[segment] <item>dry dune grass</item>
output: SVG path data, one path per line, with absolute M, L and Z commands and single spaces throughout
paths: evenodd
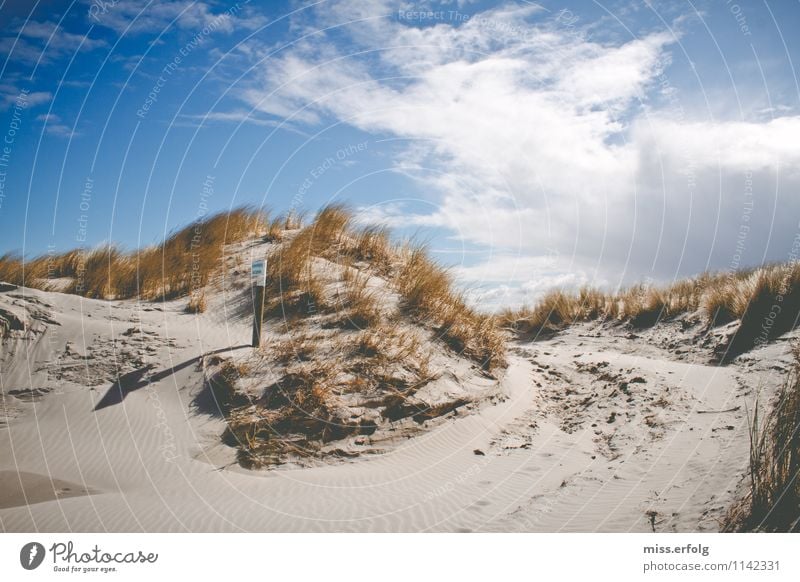
M 375 226 L 368 226 L 356 232 L 348 251 L 350 256 L 354 262 L 367 264 L 379 274 L 385 276 L 391 273 L 394 262 L 394 254 L 388 231 L 385 227 Z
M 282 380 L 265 390 L 263 397 L 252 403 L 231 409 L 226 415 L 227 426 L 222 441 L 237 448 L 238 463 L 247 468 L 257 468 L 282 463 L 286 455 L 311 456 L 315 451 L 314 441 L 327 442 L 344 436 L 344 431 L 335 431 L 339 425 L 329 399 L 331 367 L 297 368 L 283 376 Z
M 195 314 L 203 313 L 207 310 L 207 305 L 204 291 L 197 291 L 191 295 L 185 308 L 185 312 Z
M 299 333 L 293 333 L 288 338 L 276 341 L 270 344 L 269 349 L 274 360 L 280 365 L 287 365 L 293 362 L 303 362 L 312 361 L 318 352 L 318 346 L 325 340 L 325 336 L 317 333 L 310 333 L 303 331 Z
M 457 352 L 480 363 L 488 371 L 505 365 L 505 340 L 494 318 L 477 312 L 468 306 L 462 294 L 454 291 L 452 278 L 448 272 L 431 260 L 423 246 L 403 248 L 403 260 L 394 282 L 402 298 L 405 309 L 419 320 L 427 322 L 435 326 L 441 339 Z
M 574 296 L 560 290 L 555 290 L 545 294 L 535 307 L 529 308 L 525 307 L 519 310 L 508 310 L 500 314 L 499 318 L 507 326 L 516 332 L 521 334 L 546 333 L 566 326 L 578 320 L 579 309 L 580 305 L 578 296 Z M 601 319 L 604 314 L 598 314 Z
M 17 253 L 5 253 L 0 258 L 0 281 L 21 285 L 25 279 L 23 269 L 23 262 Z
M 0 257 L 0 280 L 31 287 L 47 289 L 52 279 L 66 277 L 73 279 L 65 291 L 89 297 L 116 299 L 137 297 L 143 299 L 172 298 L 188 294 L 205 286 L 221 266 L 225 245 L 251 238 L 264 230 L 266 215 L 258 210 L 247 207 L 216 214 L 196 222 L 174 233 L 161 244 L 131 252 L 125 252 L 112 245 L 106 245 L 90 250 L 75 250 L 57 255 L 45 255 L 26 262 L 22 258 L 7 254 Z
M 381 310 L 374 290 L 370 289 L 368 275 L 353 269 L 344 269 L 343 284 L 343 291 L 340 297 L 340 303 L 343 309 L 344 320 L 345 326 L 363 329 L 377 325 L 381 319 Z
M 307 229 L 309 240 L 309 251 L 318 256 L 332 257 L 339 251 L 346 234 L 349 234 L 352 217 L 351 212 L 343 205 L 330 205 L 320 210 L 312 224 Z
M 698 313 L 711 327 L 740 319 L 740 326 L 729 348 L 730 355 L 735 355 L 771 339 L 797 325 L 800 312 L 800 263 L 794 262 L 732 273 L 706 274 L 664 287 L 637 285 L 616 293 L 606 293 L 586 287 L 575 294 L 559 290 L 548 293 L 534 306 L 505 312 L 498 317 L 502 324 L 526 336 L 556 331 L 576 322 L 595 320 L 624 321 L 636 327 L 648 327 L 686 313 Z
M 15 253 L 6 253 L 0 256 L 0 281 L 22 285 L 24 281 L 35 281 L 50 278 L 72 277 L 76 275 L 79 267 L 84 260 L 84 251 L 74 250 L 66 253 L 54 255 L 46 255 L 27 262 L 23 261 L 22 257 Z
M 237 448 L 238 462 L 245 467 L 254 468 L 283 463 L 288 455 L 303 457 L 316 456 L 326 444 L 352 436 L 373 434 L 382 419 L 397 420 L 411 417 L 420 422 L 438 415 L 414 399 L 414 393 L 432 379 L 429 363 L 430 358 L 418 336 L 410 329 L 384 323 L 373 330 L 329 332 L 300 328 L 288 337 L 271 343 L 263 356 L 278 380 L 264 389 L 258 397 L 246 398 L 234 388 L 226 391 L 225 401 L 240 403 L 224 411 L 227 427 L 223 436 L 224 441 Z M 433 415 L 421 420 L 419 415 Z
M 342 206 L 329 206 L 320 211 L 313 222 L 300 230 L 286 242 L 274 250 L 268 261 L 268 280 L 272 289 L 280 292 L 292 290 L 313 278 L 312 262 L 315 257 L 334 258 L 350 221 L 350 214 Z
M 729 316 L 741 320 L 738 329 L 722 358 L 731 358 L 761 344 L 766 343 L 797 326 L 800 318 L 800 263 L 793 264 L 771 265 L 757 270 L 740 280 L 735 287 L 726 289 L 721 303 L 715 305 L 717 313 L 726 312 Z
M 404 258 L 402 266 L 396 277 L 396 283 L 408 309 L 424 313 L 436 310 L 449 302 L 452 291 L 452 283 L 450 275 L 431 260 L 423 246 L 404 248 Z
M 494 318 L 480 314 L 468 306 L 462 295 L 455 291 L 452 279 L 448 272 L 431 260 L 423 246 L 391 245 L 387 229 L 378 227 L 357 228 L 353 226 L 352 212 L 344 205 L 332 205 L 321 210 L 310 224 L 294 234 L 273 251 L 268 261 L 269 304 L 266 312 L 268 317 L 281 316 L 290 318 L 323 313 L 339 307 L 342 322 L 356 328 L 375 326 L 382 320 L 379 301 L 367 284 L 369 272 L 384 278 L 400 295 L 406 313 L 419 322 L 435 328 L 439 338 L 460 354 L 477 362 L 488 371 L 505 365 L 505 340 Z M 326 281 L 315 264 L 321 258 L 338 266 L 341 270 L 344 287 L 335 302 L 325 290 L 330 281 Z
M 296 211 L 291 211 L 285 214 L 277 216 L 270 220 L 265 220 L 266 232 L 263 239 L 270 242 L 276 242 L 282 240 L 287 232 L 295 231 L 301 228 L 304 220 L 304 214 Z
M 800 532 L 800 346 L 795 346 L 795 364 L 781 390 L 776 404 L 763 421 L 758 414 L 758 403 L 756 403 L 750 427 L 750 468 L 751 486 L 749 496 L 727 514 L 726 530 L 786 532 Z

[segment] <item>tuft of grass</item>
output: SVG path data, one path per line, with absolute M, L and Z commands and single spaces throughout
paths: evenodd
M 190 298 L 185 308 L 186 313 L 194 314 L 205 313 L 207 306 L 204 292 L 199 292 L 190 296 Z
M 293 231 L 302 228 L 305 221 L 306 213 L 301 211 L 293 210 L 282 216 L 282 228 L 287 231 Z
M 368 226 L 354 233 L 349 244 L 348 252 L 354 261 L 365 263 L 367 267 L 376 271 L 382 275 L 390 274 L 394 261 L 394 254 L 387 228 L 382 226 Z
M 577 311 L 574 316 L 580 319 L 604 319 L 610 317 L 615 317 L 617 313 L 617 302 L 598 290 L 588 287 L 583 287 L 579 290 L 577 299 L 578 303 Z
M 257 402 L 232 409 L 226 417 L 227 426 L 222 440 L 238 448 L 239 463 L 248 468 L 257 468 L 279 463 L 290 453 L 307 456 L 315 453 L 322 444 L 351 435 L 368 434 L 371 428 L 338 417 L 331 399 L 333 381 L 338 372 L 328 361 L 292 366 L 279 381 L 267 387 Z
M 759 415 L 756 401 L 750 425 L 750 455 L 749 462 L 751 486 L 748 497 L 729 512 L 724 526 L 725 530 L 784 532 L 800 532 L 800 346 L 794 346 L 795 363 L 781 389 L 775 406 L 763 420 Z
M 369 286 L 369 276 L 358 271 L 345 268 L 343 272 L 343 290 L 340 296 L 340 305 L 346 326 L 358 329 L 363 329 L 377 325 L 382 319 L 381 312 L 373 290 Z
M 418 312 L 425 316 L 452 301 L 452 280 L 450 274 L 432 261 L 428 256 L 424 246 L 407 249 L 405 261 L 395 279 L 396 285 L 408 310 Z
M 325 298 L 321 286 L 313 270 L 313 261 L 315 257 L 329 257 L 335 254 L 350 222 L 350 216 L 344 206 L 329 206 L 320 211 L 313 222 L 296 233 L 290 240 L 273 251 L 268 260 L 268 282 L 272 297 L 277 297 L 282 304 L 295 305 L 298 294 L 304 294 L 309 298 L 322 302 Z
M 267 261 L 267 291 L 268 303 L 265 310 L 265 317 L 291 317 L 312 315 L 327 307 L 327 299 L 323 284 L 313 270 L 314 257 L 309 246 L 309 233 L 306 227 L 297 234 L 289 241 L 283 244 L 272 252 Z
M 760 269 L 739 284 L 733 305 L 739 309 L 733 313 L 741 319 L 739 326 L 726 349 L 722 359 L 729 359 L 774 339 L 797 326 L 800 319 L 800 263 L 773 265 Z
M 341 251 L 345 236 L 349 234 L 352 218 L 351 213 L 345 205 L 329 205 L 320 210 L 313 222 L 307 229 L 307 243 L 309 252 L 316 256 L 320 256 L 328 258 L 335 258 Z
M 5 253 L 0 258 L 0 281 L 17 285 L 23 285 L 25 280 L 23 262 L 20 256 L 15 253 Z
M 454 291 L 451 275 L 429 258 L 423 245 L 404 249 L 404 261 L 393 282 L 402 299 L 406 311 L 421 321 L 434 326 L 440 339 L 458 353 L 477 362 L 487 371 L 506 365 L 504 337 L 495 318 L 480 314 L 468 306 L 462 295 Z
M 371 329 L 365 330 L 350 338 L 342 338 L 346 347 L 342 351 L 352 357 L 370 358 L 374 359 L 384 368 L 392 365 L 416 367 L 420 370 L 426 368 L 430 359 L 430 354 L 423 353 L 420 338 L 411 331 L 389 323 Z
M 230 360 L 224 360 L 219 368 L 207 381 L 200 396 L 195 399 L 195 403 L 205 412 L 214 415 L 225 415 L 235 408 L 245 405 L 248 399 L 237 391 L 237 383 L 247 371 Z
M 304 218 L 304 214 L 292 210 L 291 212 L 277 216 L 270 220 L 266 218 L 264 222 L 266 231 L 263 238 L 268 242 L 278 242 L 284 239 L 289 232 L 295 231 L 301 228 Z
M 269 351 L 276 362 L 282 365 L 288 365 L 293 362 L 305 362 L 312 361 L 318 353 L 318 347 L 320 342 L 324 340 L 324 336 L 313 333 L 293 333 L 287 338 L 273 342 L 269 347 Z
M 505 312 L 502 317 L 506 324 L 518 333 L 524 336 L 537 336 L 542 333 L 546 333 L 558 330 L 571 324 L 578 318 L 580 311 L 579 297 L 570 295 L 562 290 L 549 291 L 533 308 L 527 307 L 517 311 Z M 589 291 L 584 291 L 584 295 L 588 295 Z

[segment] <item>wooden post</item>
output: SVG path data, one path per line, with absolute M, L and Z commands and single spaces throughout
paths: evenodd
M 253 292 L 254 308 L 254 313 L 252 339 L 252 347 L 257 348 L 261 346 L 262 337 L 263 315 L 265 296 L 266 270 L 266 261 L 262 260 L 257 260 L 252 263 L 251 270 L 251 274 L 254 286 Z
M 252 340 L 252 347 L 259 348 L 261 345 L 263 318 L 263 312 L 265 292 L 265 286 L 256 285 L 254 289 L 254 314 Z

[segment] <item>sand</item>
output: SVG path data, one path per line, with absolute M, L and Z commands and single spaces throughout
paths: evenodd
M 783 377 L 788 361 L 788 337 L 746 355 L 724 368 L 709 363 L 711 351 L 690 340 L 695 332 L 677 322 L 634 335 L 626 328 L 582 325 L 547 340 L 514 345 L 495 400 L 468 413 L 453 414 L 416 436 L 399 440 L 383 453 L 308 467 L 289 465 L 270 470 L 249 471 L 235 465 L 235 451 L 219 442 L 224 421 L 199 412 L 193 402 L 204 382 L 199 357 L 211 353 L 247 355 L 251 323 L 234 296 L 222 296 L 206 314 L 183 314 L 185 300 L 166 303 L 111 302 L 27 289 L 1 291 L 0 306 L 28 321 L 26 331 L 10 331 L 0 354 L 2 400 L 0 412 L 0 530 L 5 531 L 363 531 L 580 531 L 584 532 L 717 531 L 727 508 L 745 492 L 748 449 L 747 414 L 759 389 L 767 402 Z
M 23 506 L 71 497 L 91 494 L 91 491 L 78 484 L 57 479 L 52 479 L 47 476 L 19 471 L 0 471 L 0 509 Z

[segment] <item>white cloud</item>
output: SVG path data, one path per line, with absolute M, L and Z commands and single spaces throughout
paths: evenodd
M 74 132 L 72 128 L 62 122 L 61 118 L 58 115 L 50 113 L 51 114 L 42 114 L 37 116 L 36 120 L 44 123 L 44 131 L 50 135 L 60 137 L 67 137 L 71 138 L 80 135 L 76 132 Z
M 29 20 L 14 27 L 8 28 L 4 37 L 0 39 L 0 52 L 9 55 L 14 61 L 28 63 L 49 63 L 66 56 L 70 56 L 78 50 L 89 51 L 106 46 L 105 40 L 91 38 L 86 35 L 69 32 L 62 27 L 52 22 L 41 22 Z
M 293 124 L 271 118 L 265 118 L 256 114 L 256 112 L 239 109 L 228 111 L 212 111 L 202 114 L 183 114 L 179 115 L 174 125 L 179 125 L 193 127 L 209 127 L 216 123 L 228 123 L 240 125 L 252 125 L 266 127 L 276 127 L 307 137 L 308 135 Z
M 776 118 L 766 122 L 712 122 L 708 121 L 680 123 L 667 119 L 652 118 L 638 127 L 635 137 L 641 149 L 658 146 L 665 156 L 680 157 L 690 160 L 700 166 L 720 166 L 726 169 L 766 170 L 783 164 L 788 172 L 797 172 L 800 159 L 800 117 L 790 116 Z
M 10 83 L 2 83 L 0 86 L 0 99 L 1 107 L 9 107 L 19 100 L 23 94 L 16 86 Z M 24 94 L 25 107 L 31 107 L 45 103 L 49 103 L 52 99 L 53 95 L 49 92 L 39 91 L 35 91 Z
M 170 27 L 201 32 L 206 26 L 222 32 L 231 32 L 236 28 L 251 30 L 262 26 L 267 22 L 264 17 L 253 13 L 246 7 L 237 3 L 227 9 L 215 8 L 209 3 L 190 0 L 179 0 L 164 2 L 145 0 L 119 0 L 105 4 L 92 1 L 87 2 L 87 22 L 112 29 L 119 34 L 158 34 Z
M 313 125 L 339 120 L 364 131 L 413 139 L 413 144 L 397 164 L 397 169 L 424 182 L 436 196 L 437 210 L 426 216 L 405 216 L 401 209 L 382 209 L 384 221 L 445 227 L 464 240 L 494 249 L 521 266 L 504 282 L 530 292 L 545 283 L 630 280 L 651 277 L 665 279 L 709 268 L 726 268 L 736 253 L 736 237 L 745 223 L 749 228 L 745 261 L 778 256 L 783 240 L 797 229 L 800 149 L 798 117 L 782 117 L 769 122 L 686 119 L 657 110 L 647 100 L 671 62 L 669 50 L 678 39 L 661 30 L 617 43 L 602 43 L 543 19 L 533 22 L 537 9 L 511 7 L 487 11 L 465 23 L 442 21 L 422 28 L 401 20 L 383 18 L 346 26 L 349 44 L 320 33 L 261 63 L 257 77 L 239 97 L 262 113 Z M 529 262 L 556 254 L 554 269 L 535 276 L 526 272 Z M 326 4 L 324 25 L 343 15 L 351 4 Z M 468 280 L 496 265 L 496 257 L 489 264 L 461 272 Z M 748 218 L 743 218 L 750 193 L 756 202 Z
M 48 45 L 49 50 L 68 53 L 80 48 L 84 50 L 90 50 L 101 47 L 106 45 L 105 41 L 97 39 L 93 39 L 81 34 L 72 33 L 67 31 L 62 27 L 52 22 L 48 22 L 26 21 L 21 28 L 20 33 L 20 37 L 36 41 L 40 41 Z

